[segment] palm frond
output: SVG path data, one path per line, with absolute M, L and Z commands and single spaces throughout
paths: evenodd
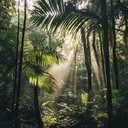
M 26 54 L 24 56 L 24 61 L 30 61 L 35 63 L 41 66 L 49 66 L 49 65 L 61 62 L 63 60 L 63 56 L 55 51 L 55 50 L 47 46 L 48 47 L 44 47 L 40 49 L 39 49 L 36 47 L 34 47 L 28 50 L 27 48 L 25 52 Z
M 78 31 L 84 23 L 90 19 L 92 19 L 98 22 L 102 22 L 102 19 L 98 16 L 92 11 L 88 9 L 83 10 L 79 10 L 75 9 L 67 10 L 68 9 L 66 4 L 63 3 L 63 0 L 48 0 L 48 2 L 45 0 L 41 0 L 38 2 L 38 6 L 36 6 L 34 12 L 33 10 L 33 15 L 31 19 L 32 22 L 37 26 L 41 25 L 43 28 L 47 28 L 49 31 L 54 32 L 58 30 L 59 27 L 59 29 L 67 32 L 67 31 L 76 32 L 76 30 Z
M 27 62 L 23 62 L 23 69 L 24 69 L 23 71 L 29 75 L 29 83 L 32 85 L 37 86 L 37 85 L 41 88 L 43 88 L 45 92 L 52 93 L 54 93 L 57 88 L 57 82 L 53 76 L 46 71 L 46 69 L 41 66 L 37 65 L 37 64 L 30 61 L 25 61 Z
M 29 42 L 27 42 L 27 45 L 25 45 L 24 57 L 23 68 L 26 73 L 28 73 L 25 75 L 29 76 L 29 83 L 35 86 L 37 86 L 37 85 L 45 90 L 45 92 L 54 93 L 57 88 L 57 82 L 53 76 L 47 72 L 47 67 L 53 64 L 58 63 L 63 59 L 62 56 L 53 49 L 47 46 L 48 47 L 37 48 L 39 47 L 34 46 Z

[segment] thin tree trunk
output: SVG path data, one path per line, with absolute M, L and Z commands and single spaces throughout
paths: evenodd
M 87 68 L 88 78 L 88 91 L 89 93 L 92 89 L 92 85 L 91 72 L 91 61 L 90 48 L 89 42 L 88 39 L 86 43 L 85 32 L 84 28 L 81 28 L 81 38 L 83 43 L 85 58 L 85 64 Z
M 44 125 L 41 117 L 39 105 L 38 96 L 38 86 L 34 86 L 34 103 L 35 111 L 36 119 L 38 127 L 39 128 L 44 128 Z
M 113 41 L 112 39 L 113 45 L 113 63 L 114 71 L 115 81 L 116 89 L 119 89 L 119 72 L 117 59 L 116 52 L 116 39 L 115 26 L 114 12 L 113 6 L 113 2 L 114 1 L 110 0 L 111 4 L 111 11 L 112 25 L 112 29 L 113 35 L 112 33 L 113 37 L 112 35 L 113 39 L 112 37 Z
M 14 112 L 15 104 L 16 93 L 17 81 L 17 77 L 18 65 L 17 67 L 18 61 L 18 53 L 19 39 L 19 32 L 20 18 L 20 13 L 19 9 L 20 1 L 18 1 L 18 18 L 17 31 L 17 39 L 16 52 L 15 65 L 15 69 L 14 80 L 14 84 L 12 98 L 12 113 L 11 124 L 11 128 L 13 128 L 13 120 L 15 113 L 14 115 L 15 110 Z
M 103 21 L 103 30 L 104 34 L 103 39 L 103 45 L 105 60 L 106 77 L 107 90 L 107 94 L 108 108 L 108 128 L 112 128 L 113 113 L 112 104 L 112 92 L 111 88 L 110 75 L 110 71 L 109 56 L 109 48 L 108 33 L 108 20 L 107 13 L 106 4 L 106 0 L 101 0 L 101 9 Z
M 87 63 L 88 70 L 88 74 L 89 86 L 88 84 L 89 93 L 92 89 L 92 81 L 91 74 L 92 76 L 91 63 L 91 52 L 89 40 L 89 36 L 87 36 L 87 52 L 86 56 L 87 60 L 86 59 Z
M 27 4 L 26 6 L 26 0 L 24 0 L 24 19 L 23 28 L 22 35 L 21 50 L 19 63 L 19 67 L 18 80 L 17 88 L 16 93 L 17 91 L 16 98 L 16 102 L 15 113 L 14 128 L 18 128 L 18 121 L 19 107 L 20 92 L 21 86 L 21 81 L 22 67 L 23 54 L 24 44 L 25 33 L 26 23 L 26 8 Z

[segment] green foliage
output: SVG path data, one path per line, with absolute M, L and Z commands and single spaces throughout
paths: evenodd
M 41 25 L 42 27 L 47 29 L 52 32 L 56 32 L 58 29 L 64 31 L 60 31 L 66 33 L 73 32 L 75 34 L 82 26 L 87 21 L 92 18 L 93 19 L 97 22 L 97 21 L 101 21 L 100 17 L 95 14 L 92 10 L 87 9 L 81 10 L 77 10 L 72 4 L 67 5 L 62 1 L 64 0 L 59 1 L 57 0 L 53 1 L 51 0 L 47 1 L 41 0 L 39 1 L 38 2 L 38 6 L 36 6 L 34 12 L 33 10 L 33 15 L 31 19 L 33 23 L 37 26 Z M 71 9 L 72 8 L 74 9 Z
M 62 55 L 59 55 L 56 51 L 51 49 L 52 48 L 47 47 L 41 48 L 43 49 L 37 49 L 39 48 L 35 47 L 31 50 L 27 51 L 27 53 L 24 57 L 25 62 L 26 61 L 30 61 L 35 63 L 41 66 L 47 66 L 51 64 L 58 63 L 61 56 Z
M 12 78 L 12 72 L 14 68 L 15 56 L 15 49 L 16 33 L 16 26 L 11 23 L 10 21 L 10 17 L 7 11 L 7 9 L 4 4 L 2 1 L 0 4 L 0 19 L 1 17 L 0 22 L 0 71 L 1 69 L 0 79 L 1 87 L 3 83 L 6 84 L 8 84 Z M 6 81 L 3 80 L 7 79 L 6 80 Z
M 128 117 L 128 102 L 127 98 L 128 94 L 128 90 L 127 86 L 125 86 L 125 90 L 124 92 L 124 87 L 121 88 L 123 89 L 117 90 L 113 90 L 113 99 L 114 113 L 114 126 L 118 128 L 122 127 L 123 126 L 125 128 L 127 128 L 128 122 L 127 123 Z
M 83 93 L 85 94 L 81 94 L 81 100 L 83 104 L 83 105 L 87 105 L 88 99 L 88 93 Z
M 56 102 L 51 105 L 49 104 L 48 106 L 48 103 L 52 103 L 50 102 L 44 102 L 43 109 L 43 114 L 42 114 L 44 122 L 46 125 L 46 127 L 48 127 L 56 125 L 59 127 L 64 127 L 71 128 L 73 127 L 82 128 L 80 127 L 85 128 L 87 127 L 92 128 L 96 128 L 97 125 L 95 116 L 94 115 L 90 115 L 87 110 L 87 93 L 77 93 L 79 92 L 73 93 L 69 90 L 71 89 L 65 89 L 65 91 L 60 94 L 56 101 Z
M 51 77 L 50 73 L 48 77 L 48 73 L 44 73 L 46 74 L 39 75 L 34 77 L 32 76 L 29 77 L 29 83 L 35 86 L 37 86 L 37 85 L 45 91 L 45 92 L 50 93 L 54 93 L 58 88 L 53 77 Z
M 55 63 L 59 63 L 63 58 L 56 50 L 62 43 L 58 37 L 56 39 L 52 37 L 54 33 L 59 31 L 58 35 L 59 34 L 64 32 L 64 34 L 69 33 L 76 34 L 84 24 L 86 28 L 87 36 L 92 46 L 92 32 L 96 31 L 95 32 L 95 44 L 94 44 L 96 60 L 98 65 L 101 65 L 101 59 L 105 60 L 101 56 L 102 48 L 103 32 L 102 27 L 101 10 L 99 9 L 100 3 L 97 1 L 91 0 L 89 4 L 86 9 L 79 10 L 71 3 L 77 3 L 75 1 L 68 3 L 64 3 L 63 0 L 41 0 L 36 3 L 38 4 L 32 14 L 33 14 L 31 19 L 33 24 L 47 29 L 47 32 L 42 32 L 42 29 L 36 30 L 31 24 L 26 33 L 26 38 L 24 51 L 22 87 L 21 89 L 20 120 L 21 128 L 28 128 L 32 127 L 35 128 L 37 127 L 34 115 L 33 100 L 33 86 L 38 86 L 44 91 L 49 93 L 53 93 L 59 88 L 55 85 L 57 84 L 55 78 L 48 73 L 47 68 Z M 89 94 L 84 91 L 87 91 L 87 86 L 86 71 L 83 62 L 79 63 L 77 67 L 76 90 L 73 94 L 71 90 L 72 83 L 67 83 L 68 86 L 65 85 L 62 92 L 60 92 L 58 97 L 52 105 L 46 99 L 41 106 L 42 116 L 46 128 L 54 127 L 77 128 L 106 128 L 108 115 L 107 114 L 107 106 L 106 89 L 101 90 L 93 93 L 93 91 Z M 8 128 L 11 115 L 11 99 L 13 82 L 14 76 L 16 44 L 16 33 L 17 29 L 13 22 L 11 24 L 11 14 L 10 10 L 12 10 L 13 0 L 5 1 L 0 2 L 0 99 L 1 97 L 0 106 L 0 128 Z M 114 11 L 116 20 L 116 29 L 117 49 L 116 49 L 119 62 L 120 78 L 120 90 L 112 90 L 112 96 L 114 119 L 114 128 L 127 128 L 128 124 L 127 119 L 128 121 L 128 88 L 127 84 L 128 82 L 127 78 L 128 74 L 128 66 L 127 55 L 128 51 L 127 40 L 127 23 L 125 20 L 128 10 L 127 6 L 126 1 L 114 1 Z M 108 1 L 107 3 L 108 12 L 109 20 L 109 30 L 111 33 L 111 27 L 110 6 Z M 83 56 L 81 48 L 78 53 L 80 61 L 84 61 Z M 112 46 L 110 46 L 110 59 L 111 65 L 113 60 L 112 53 Z M 95 81 L 95 77 L 93 73 L 92 77 L 94 85 L 98 86 Z M 111 67 L 111 77 L 113 74 L 113 68 Z M 88 109 L 88 105 L 92 105 L 92 108 Z M 29 30 L 32 26 L 33 30 Z M 42 97 L 40 93 L 40 95 L 40 100 Z M 81 36 L 79 34 L 78 38 Z
M 36 124 L 35 113 L 33 104 L 34 100 L 33 99 L 33 94 L 32 96 L 33 92 L 33 88 L 30 88 L 30 86 L 25 86 L 23 87 L 22 88 L 22 89 L 20 101 L 20 108 L 19 106 L 20 110 L 20 121 L 19 121 L 21 125 L 22 128 L 37 128 Z
M 48 47 L 41 47 L 41 48 L 37 46 L 33 46 L 31 42 L 30 41 L 26 41 L 24 51 L 24 60 L 23 65 L 24 63 L 24 69 L 27 69 L 27 74 L 29 74 L 29 83 L 35 86 L 39 85 L 38 86 L 44 89 L 44 91 L 51 93 L 55 92 L 55 89 L 57 89 L 56 83 L 57 85 L 57 83 L 53 76 L 51 75 L 46 71 L 48 66 L 53 65 L 51 64 L 59 63 L 62 58 L 61 54 L 58 53 L 54 50 L 47 46 Z
M 1 3 L 0 1 L 0 34 L 3 34 L 7 31 L 9 23 L 10 23 L 10 17 L 7 11 L 7 9 L 2 1 Z M 1 37 L 1 36 L 0 35 L 0 37 Z
M 11 18 L 8 11 L 7 6 L 6 8 L 3 0 L 1 3 L 0 1 L 0 99 L 1 97 L 0 106 L 0 127 L 2 128 L 2 127 L 6 128 L 9 127 L 9 123 L 11 118 L 11 96 L 13 80 L 13 71 L 15 64 L 15 50 L 16 32 L 16 26 L 11 23 Z

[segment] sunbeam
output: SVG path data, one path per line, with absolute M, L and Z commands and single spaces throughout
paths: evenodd
M 59 89 L 63 87 L 62 86 L 66 83 L 68 76 L 70 72 L 70 66 L 72 62 L 73 58 L 74 54 L 73 56 L 73 51 L 70 51 L 70 52 L 66 54 L 67 58 L 67 61 L 63 63 L 58 65 L 54 65 L 49 68 L 48 71 L 51 75 L 53 75 L 57 82 L 59 87 Z
M 96 79 L 97 79 L 97 86 L 93 88 L 97 89 L 101 89 L 105 87 L 105 84 L 102 70 L 100 64 L 97 63 L 96 58 L 94 54 L 93 48 L 91 51 L 93 52 L 91 52 L 92 66 Z

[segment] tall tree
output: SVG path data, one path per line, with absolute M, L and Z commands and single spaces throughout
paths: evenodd
M 22 69 L 23 54 L 24 46 L 25 33 L 26 25 L 26 10 L 27 6 L 26 8 L 27 4 L 26 6 L 26 0 L 24 0 L 24 18 L 23 27 L 22 34 L 21 47 L 20 54 L 19 67 L 18 76 L 18 80 L 16 94 L 16 101 L 15 112 L 14 127 L 14 128 L 18 128 L 18 121 L 19 107 L 20 92 L 21 87 L 21 83 Z
M 18 1 L 18 17 L 17 30 L 17 37 L 16 50 L 15 62 L 15 66 L 14 79 L 14 84 L 12 98 L 12 115 L 11 124 L 11 128 L 13 128 L 13 120 L 15 113 L 14 115 L 15 109 L 14 111 L 15 105 L 16 92 L 17 82 L 18 78 L 17 80 L 18 66 L 18 54 L 19 40 L 19 35 L 20 21 L 20 12 L 19 8 L 20 4 L 20 1 Z
M 36 119 L 38 127 L 39 128 L 44 128 L 44 125 L 41 117 L 39 105 L 38 94 L 38 86 L 36 86 L 38 85 L 34 86 L 34 103 L 35 111 Z
M 81 28 L 81 39 L 83 44 L 85 57 L 85 64 L 87 69 L 88 81 L 88 91 L 89 93 L 92 89 L 92 85 L 91 72 L 91 59 L 90 46 L 88 38 L 87 40 L 86 37 L 87 39 L 86 34 L 84 28 Z
M 108 112 L 108 127 L 111 128 L 112 128 L 113 113 L 112 104 L 112 92 L 111 88 L 110 75 L 110 71 L 109 56 L 109 47 L 108 32 L 108 22 L 107 9 L 106 0 L 101 0 L 101 9 L 103 22 L 102 27 L 103 25 L 103 34 L 104 32 L 103 39 L 103 46 L 105 61 L 106 77 L 107 94 Z
M 62 59 L 61 55 L 57 52 L 56 51 L 53 47 L 53 50 L 52 47 L 46 46 L 45 45 L 46 42 L 51 43 L 53 43 L 45 40 L 43 40 L 47 37 L 43 37 L 44 33 L 42 35 L 41 31 L 40 33 L 38 33 L 35 31 L 30 31 L 30 38 L 32 42 L 32 45 L 29 41 L 29 43 L 24 46 L 26 46 L 24 49 L 25 53 L 24 54 L 24 63 L 27 63 L 28 65 L 27 67 L 33 70 L 30 70 L 30 74 L 26 73 L 26 75 L 28 75 L 30 79 L 29 80 L 30 84 L 34 85 L 34 104 L 36 120 L 38 127 L 39 128 L 44 128 L 44 124 L 42 118 L 40 110 L 40 107 L 38 97 L 38 93 L 39 87 L 43 88 L 44 92 L 53 93 L 54 91 L 54 87 L 55 83 L 54 82 L 55 80 L 53 76 L 52 76 L 46 71 L 47 67 L 48 66 L 53 64 L 56 63 L 60 62 Z M 34 32 L 36 35 L 34 38 Z M 45 77 L 47 78 L 45 81 Z M 31 36 L 32 36 L 33 36 L 32 39 Z

